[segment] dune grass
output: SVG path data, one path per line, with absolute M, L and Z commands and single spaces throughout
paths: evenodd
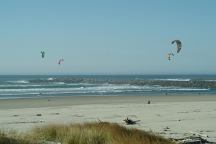
M 53 124 L 35 128 L 28 133 L 20 134 L 5 134 L 0 131 L 0 144 L 47 144 L 52 142 L 56 143 L 67 144 L 173 144 L 173 142 L 149 132 L 142 131 L 137 129 L 129 129 L 114 123 L 101 122 L 100 123 L 96 123 L 74 124 L 67 125 L 59 124 Z

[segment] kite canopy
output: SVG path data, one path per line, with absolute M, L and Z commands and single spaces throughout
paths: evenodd
M 43 59 L 45 56 L 45 52 L 43 51 L 41 51 L 41 55 Z
M 174 40 L 173 39 L 172 44 L 176 43 L 177 49 L 177 53 L 179 53 L 182 47 L 182 44 L 180 40 Z

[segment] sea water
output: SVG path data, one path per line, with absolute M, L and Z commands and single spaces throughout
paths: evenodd
M 125 96 L 129 96 L 138 95 L 142 96 L 155 95 L 166 95 L 170 94 L 172 95 L 191 94 L 195 95 L 208 94 L 216 94 L 216 75 L 0 75 L 0 99 L 32 98 L 49 97 L 74 96 L 87 96 L 91 95 L 98 96 L 119 96 L 117 95 Z

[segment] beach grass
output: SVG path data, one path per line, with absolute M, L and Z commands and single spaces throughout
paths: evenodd
M 0 144 L 47 144 L 51 143 L 53 144 L 57 143 L 64 144 L 174 144 L 169 140 L 161 137 L 151 132 L 147 132 L 140 130 L 132 128 L 127 128 L 114 123 L 102 122 L 94 122 L 96 123 L 73 124 L 63 125 L 65 124 L 51 124 L 39 127 L 34 128 L 30 131 L 25 133 L 20 134 L 16 133 L 8 133 L 0 132 Z

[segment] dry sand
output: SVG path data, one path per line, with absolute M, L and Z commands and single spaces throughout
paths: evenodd
M 183 137 L 191 133 L 197 133 L 209 136 L 207 140 L 216 142 L 216 95 L 205 95 L 189 96 L 185 95 L 186 96 L 113 96 L 78 96 L 51 98 L 24 99 L 8 100 L 0 100 L 0 129 L 5 130 L 15 129 L 19 131 L 25 131 L 29 130 L 34 126 L 35 126 L 53 123 L 69 123 L 92 122 L 98 121 L 98 120 L 110 122 L 115 122 L 124 125 L 123 119 L 128 117 L 134 120 L 141 120 L 137 125 L 126 126 L 142 129 L 148 131 L 150 130 L 160 134 L 166 137 L 178 138 Z M 148 100 L 151 100 L 151 104 L 147 104 Z

